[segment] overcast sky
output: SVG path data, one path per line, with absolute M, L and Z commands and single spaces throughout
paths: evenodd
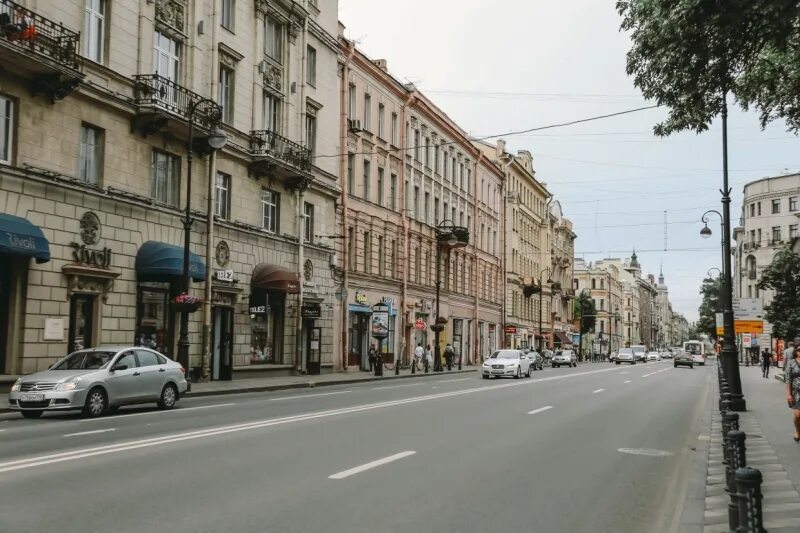
M 612 0 L 498 0 L 405 0 L 401 3 L 370 0 L 340 0 L 340 19 L 347 27 L 345 35 L 360 42 L 359 47 L 373 59 L 384 58 L 394 76 L 414 83 L 472 135 L 480 136 L 527 129 L 626 110 L 648 105 L 625 73 L 625 55 L 630 46 L 627 36 L 619 32 L 619 19 Z M 635 246 L 644 270 L 657 274 L 662 265 L 674 309 L 695 321 L 699 304 L 698 287 L 710 268 L 720 266 L 719 219 L 712 219 L 713 238 L 700 239 L 700 216 L 708 209 L 720 210 L 721 138 L 718 122 L 704 135 L 685 133 L 663 140 L 652 136 L 652 126 L 666 114 L 657 109 L 539 133 L 504 137 L 510 150 L 527 149 L 533 153 L 536 173 L 561 203 L 566 216 L 575 223 L 576 256 L 592 261 L 606 257 L 626 257 Z M 732 110 L 729 119 L 729 147 L 734 225 L 738 225 L 743 184 L 755 179 L 800 169 L 799 141 L 779 123 L 761 132 L 756 114 Z

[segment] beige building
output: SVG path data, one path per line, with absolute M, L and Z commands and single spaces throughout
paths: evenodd
M 335 249 L 321 236 L 333 231 L 338 196 L 339 106 L 337 4 L 336 0 L 222 0 L 122 2 L 38 0 L 35 12 L 0 1 L 0 12 L 13 22 L 32 20 L 36 32 L 4 33 L 0 38 L 0 229 L 11 238 L 0 244 L 0 312 L 3 316 L 0 338 L 0 373 L 17 374 L 43 369 L 69 350 L 106 343 L 149 345 L 176 358 L 180 312 L 176 299 L 182 291 L 183 213 L 191 184 L 191 294 L 205 301 L 189 320 L 190 363 L 195 375 L 222 379 L 268 371 L 317 370 L 334 365 L 334 330 L 339 327 L 332 264 Z M 228 139 L 222 150 L 210 151 L 216 122 Z M 190 123 L 194 125 L 194 164 L 187 168 Z
M 576 236 L 572 228 L 572 222 L 564 217 L 560 202 L 552 201 L 549 208 L 549 218 L 548 235 L 550 255 L 550 277 L 553 282 L 550 288 L 551 305 L 549 311 L 550 322 L 549 343 L 550 348 L 566 347 L 572 345 L 573 333 L 574 305 L 575 291 L 573 287 L 574 269 L 574 243 Z
M 623 286 L 621 278 L 624 276 L 620 259 L 605 259 L 594 262 L 587 262 L 582 259 L 576 259 L 574 267 L 574 283 L 576 296 L 585 290 L 594 301 L 596 313 L 594 330 L 587 334 L 583 335 L 583 354 L 607 355 L 625 344 L 621 328 L 623 304 Z
M 435 298 L 438 263 L 441 278 L 440 321 L 445 327 L 440 339 L 442 349 L 449 342 L 465 363 L 475 362 L 498 346 L 501 320 L 502 281 L 499 239 L 504 179 L 502 170 L 472 144 L 466 133 L 412 84 L 403 84 L 390 74 L 385 60 L 371 60 L 351 42 L 340 36 L 340 52 L 344 59 L 342 69 L 341 175 L 345 176 L 340 203 L 341 235 L 337 252 L 343 284 L 341 289 L 342 349 L 347 355 L 347 365 L 368 369 L 367 351 L 370 344 L 379 344 L 385 360 L 407 361 L 417 343 L 434 345 L 431 327 L 437 319 Z M 436 226 L 446 222 L 468 229 L 468 246 L 447 251 L 437 240 Z M 388 312 L 388 336 L 378 341 L 372 334 L 376 322 L 375 305 Z

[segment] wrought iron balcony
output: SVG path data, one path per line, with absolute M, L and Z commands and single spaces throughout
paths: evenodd
M 311 150 L 270 130 L 251 131 L 251 151 L 255 164 L 260 167 L 263 162 L 283 167 L 289 174 L 293 171 L 299 171 L 305 174 L 309 174 L 311 167 Z
M 79 71 L 80 66 L 78 53 L 79 33 L 69 30 L 60 23 L 51 20 L 11 0 L 0 0 L 0 60 L 5 69 L 16 69 L 32 78 L 31 89 L 34 94 L 45 93 L 53 101 L 64 97 L 77 86 L 83 76 Z
M 134 128 L 146 135 L 157 132 L 166 126 L 170 118 L 176 119 L 181 123 L 188 123 L 190 118 L 190 109 L 193 104 L 205 98 L 173 81 L 157 74 L 134 75 L 134 100 L 138 107 L 137 116 L 134 120 Z M 204 115 L 202 109 L 197 108 L 193 117 L 195 125 L 208 129 L 216 123 L 216 118 Z

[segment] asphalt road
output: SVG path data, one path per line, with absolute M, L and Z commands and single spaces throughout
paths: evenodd
M 166 412 L 148 408 L 124 409 L 117 415 L 86 421 L 75 415 L 47 415 L 39 420 L 23 420 L 17 415 L 0 415 L 0 532 L 148 532 L 152 531 L 309 532 L 642 532 L 677 531 L 689 463 L 701 428 L 696 425 L 714 368 L 674 369 L 670 362 L 625 366 L 589 364 L 534 373 L 532 379 L 484 381 L 475 375 L 453 375 L 382 385 L 370 383 L 314 390 L 234 395 L 181 400 L 179 408 Z

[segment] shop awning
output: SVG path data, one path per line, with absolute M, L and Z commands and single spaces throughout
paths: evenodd
M 254 268 L 251 279 L 251 287 L 273 290 L 278 290 L 290 293 L 295 294 L 300 292 L 300 282 L 298 274 L 284 267 L 276 265 L 261 263 Z
M 563 345 L 572 344 L 572 341 L 564 332 L 560 331 L 556 331 L 555 334 L 556 335 L 555 342 L 557 342 Z
M 45 263 L 50 261 L 49 243 L 41 229 L 30 222 L 26 219 L 12 215 L 0 213 L 0 252 L 10 254 L 34 257 L 37 263 Z
M 183 275 L 183 257 L 184 251 L 183 247 L 156 241 L 147 241 L 140 248 L 135 259 L 135 267 L 138 279 L 144 281 L 166 281 Z M 190 252 L 189 259 L 189 272 L 194 281 L 204 281 L 206 277 L 206 267 L 202 260 L 197 254 Z

